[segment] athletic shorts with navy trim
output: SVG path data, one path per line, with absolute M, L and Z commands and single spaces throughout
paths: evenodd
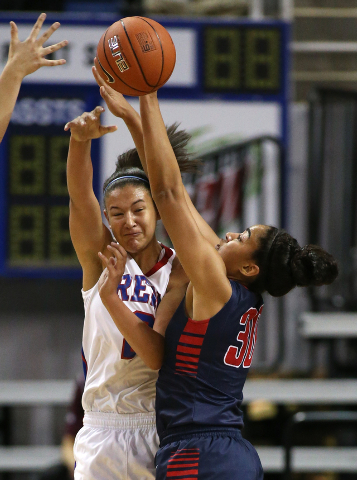
M 217 430 L 185 434 L 169 435 L 162 440 L 161 447 L 158 451 L 155 458 L 156 468 L 156 480 L 263 480 L 263 469 L 258 455 L 254 447 L 242 437 L 240 430 L 236 429 L 226 429 L 221 431 Z

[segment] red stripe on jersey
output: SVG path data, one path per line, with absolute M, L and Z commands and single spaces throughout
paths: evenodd
M 179 341 L 181 343 L 201 346 L 203 342 L 204 337 L 195 337 L 182 334 Z
M 198 369 L 199 358 L 201 353 L 201 349 L 206 332 L 208 327 L 209 319 L 201 321 L 194 321 L 189 318 L 179 340 L 176 353 L 176 362 L 175 366 L 178 372 L 192 374 L 192 372 L 184 369 L 194 368 Z M 193 365 L 193 367 L 180 363 L 184 361 L 192 363 L 193 362 L 197 363 L 197 366 Z M 182 353 L 186 353 L 193 356 L 184 356 L 179 354 Z M 198 336 L 186 335 L 188 334 L 193 334 Z M 187 344 L 191 346 L 185 346 L 181 344 Z M 193 348 L 196 344 L 198 348 Z
M 170 463 L 172 464 L 168 465 L 168 468 L 182 468 L 182 464 L 178 463 Z M 199 464 L 197 463 L 191 463 L 189 464 L 185 464 L 184 466 L 185 468 L 192 467 L 198 467 Z
M 177 461 L 182 460 L 188 460 L 186 459 L 192 460 L 197 459 L 198 461 L 198 457 L 192 457 L 199 453 L 200 452 L 196 451 L 185 453 L 179 453 L 181 452 L 185 452 L 185 450 L 179 450 L 178 452 L 171 456 L 169 461 L 171 461 L 171 459 L 177 459 Z M 175 457 L 177 457 L 181 457 L 178 459 Z M 184 458 L 180 458 L 182 457 L 184 457 Z
M 190 363 L 193 362 L 198 363 L 200 358 L 196 357 L 185 356 L 177 354 L 176 356 L 176 360 L 186 361 Z
M 196 378 L 196 373 L 197 373 L 196 371 L 192 371 L 186 370 L 182 368 L 177 368 L 177 372 L 182 373 L 183 373 L 191 375 L 191 376 Z
M 168 462 L 168 463 L 173 462 L 177 463 L 178 462 L 196 461 L 200 460 L 199 459 L 198 453 L 193 454 L 196 456 L 192 457 L 184 457 L 176 458 L 178 457 L 177 455 L 171 456 Z
M 192 354 L 199 356 L 201 349 L 199 348 L 193 348 L 185 346 L 179 345 L 178 344 L 177 351 L 178 352 Z
M 208 325 L 210 319 L 199 321 L 195 321 L 189 318 L 187 323 L 184 329 L 184 333 L 191 333 L 200 335 L 205 336 Z
M 173 472 L 167 472 L 167 477 L 175 477 L 185 475 L 198 475 L 198 469 L 193 469 L 195 470 L 184 470 Z
M 192 368 L 192 373 L 197 373 L 197 367 L 193 365 L 187 364 L 176 363 L 175 366 L 175 367 L 179 367 L 189 369 L 191 370 Z
M 152 275 L 165 265 L 166 265 L 168 261 L 171 257 L 173 255 L 173 251 L 169 248 L 164 245 L 161 244 L 161 246 L 165 249 L 165 253 L 162 259 L 153 266 L 145 275 L 147 277 L 151 276 Z

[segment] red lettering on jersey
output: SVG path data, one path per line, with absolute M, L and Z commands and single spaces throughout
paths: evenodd
M 253 356 L 257 333 L 258 320 L 262 312 L 263 306 L 262 304 L 258 312 L 256 308 L 251 308 L 241 317 L 240 322 L 241 325 L 245 325 L 245 329 L 237 334 L 237 340 L 241 343 L 240 348 L 236 346 L 230 345 L 227 350 L 224 359 L 225 364 L 233 367 L 238 368 L 243 364 L 243 368 L 249 368 L 251 364 Z

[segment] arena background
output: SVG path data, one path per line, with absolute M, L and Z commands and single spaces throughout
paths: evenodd
M 295 2 L 224 2 L 219 5 L 226 17 L 204 16 L 218 10 L 209 10 L 207 2 L 146 2 L 146 15 L 167 23 L 177 49 L 177 63 L 172 77 L 160 93 L 162 112 L 166 125 L 177 121 L 194 136 L 189 148 L 207 159 L 207 167 L 200 179 L 187 178 L 187 183 L 203 212 L 223 234 L 225 228 L 241 228 L 259 222 L 283 225 L 303 245 L 313 240 L 336 254 L 341 266 L 341 277 L 334 287 L 323 289 L 322 293 L 297 289 L 282 300 L 267 299 L 252 366 L 251 378 L 350 380 L 340 388 L 341 400 L 332 402 L 332 410 L 355 410 L 355 402 L 344 399 L 343 386 L 357 399 L 357 359 L 355 351 L 356 271 L 356 151 L 355 136 L 356 126 L 357 48 L 355 25 L 357 6 L 353 0 L 336 3 L 331 0 L 322 9 L 319 2 L 301 0 Z M 45 380 L 72 380 L 82 373 L 80 352 L 83 317 L 80 272 L 74 260 L 68 262 L 30 255 L 26 258 L 11 248 L 24 232 L 13 232 L 9 218 L 9 205 L 28 202 L 26 195 L 15 201 L 10 185 L 11 135 L 23 134 L 61 137 L 66 142 L 62 127 L 69 119 L 96 105 L 100 100 L 90 69 L 97 42 L 105 28 L 120 17 L 108 1 L 107 13 L 50 13 L 49 21 L 62 20 L 62 26 L 53 36 L 54 41 L 66 38 L 71 42 L 65 52 L 56 54 L 67 59 L 66 67 L 55 69 L 43 69 L 26 78 L 0 156 L 0 353 L 0 381 Z M 282 25 L 286 51 L 280 61 L 280 92 L 204 92 L 195 42 L 197 24 L 206 23 L 211 24 Z M 55 408 L 50 405 L 15 408 L 4 401 L 2 411 L 3 445 L 59 445 L 63 428 L 64 405 Z M 283 420 L 311 402 L 304 404 L 274 402 L 250 403 L 247 414 L 247 433 L 270 445 L 268 430 L 280 431 Z M 101 182 L 111 173 L 117 155 L 133 145 L 124 124 L 106 111 L 104 124 L 118 124 L 118 131 L 94 143 L 93 155 L 96 175 L 95 188 L 99 199 Z M 240 212 L 223 210 L 228 201 L 215 188 L 225 175 L 238 174 L 242 165 L 247 166 L 250 176 L 243 190 L 243 206 Z M 18 21 L 20 39 L 25 39 L 37 15 L 33 12 L 10 12 L 3 10 L 0 14 L 0 67 L 5 66 L 9 37 L 9 20 Z M 304 312 L 338 314 L 328 342 L 323 342 L 324 334 L 312 338 L 303 334 L 302 317 Z M 342 451 L 338 467 L 320 468 L 324 479 L 354 478 L 357 467 L 348 467 L 355 452 L 346 458 Z M 325 446 L 344 445 L 347 437 L 357 444 L 356 429 L 345 433 L 342 427 L 342 440 L 329 433 L 315 441 Z M 47 232 L 49 248 L 69 240 L 64 230 L 54 236 Z M 34 478 L 39 472 L 14 468 L 10 478 Z M 58 178 L 63 178 L 65 157 L 58 159 Z M 64 208 L 67 198 L 61 193 L 56 198 L 56 206 Z M 312 410 L 325 411 L 329 405 L 321 400 Z M 31 241 L 38 245 L 40 233 L 32 232 Z M 282 437 L 272 435 L 274 445 L 282 445 Z M 217 211 L 225 213 L 224 222 L 217 223 Z M 209 152 L 221 155 L 218 167 Z M 281 473 L 273 470 L 272 477 L 281 478 Z M 138 100 L 130 99 L 133 106 L 138 109 Z M 48 152 L 43 164 L 51 161 Z M 234 196 L 235 191 L 231 184 L 229 192 Z M 264 143 L 254 143 L 261 136 Z

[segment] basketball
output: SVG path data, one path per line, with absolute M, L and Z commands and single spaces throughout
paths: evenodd
M 132 96 L 140 96 L 157 90 L 167 82 L 173 71 L 176 59 L 176 52 L 174 44 L 167 30 L 159 23 L 151 19 L 137 16 L 124 18 L 112 24 L 103 34 L 98 44 L 97 51 L 97 59 L 100 67 L 97 71 L 105 81 L 115 90 L 125 95 Z

